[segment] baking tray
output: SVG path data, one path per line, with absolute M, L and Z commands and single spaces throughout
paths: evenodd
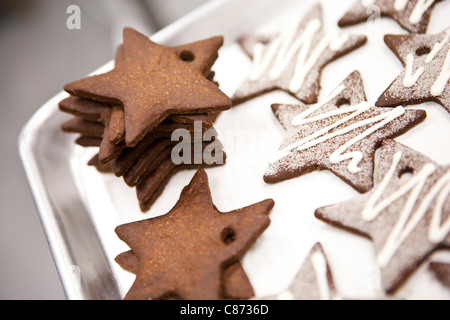
M 227 153 L 227 165 L 207 170 L 215 204 L 222 211 L 228 211 L 268 198 L 273 198 L 277 204 L 271 214 L 271 225 L 242 260 L 243 265 L 258 297 L 279 293 L 289 286 L 314 243 L 320 241 L 328 257 L 339 293 L 344 297 L 355 298 L 450 299 L 450 293 L 435 280 L 424 264 L 394 296 L 385 297 L 379 287 L 374 258 L 373 246 L 370 241 L 326 225 L 314 218 L 315 208 L 352 198 L 358 194 L 328 171 L 317 172 L 273 185 L 265 184 L 262 179 L 271 155 L 276 151 L 283 138 L 283 131 L 270 110 L 271 103 L 296 103 L 295 99 L 282 92 L 273 92 L 247 102 L 221 114 L 215 126 Z M 66 97 L 67 93 L 61 92 L 44 104 L 24 127 L 19 139 L 20 154 L 36 204 L 66 295 L 67 299 L 121 299 L 132 284 L 134 275 L 120 268 L 114 261 L 114 257 L 129 248 L 115 236 L 114 229 L 117 225 L 152 217 L 168 212 L 177 200 L 182 189 L 190 180 L 195 172 L 190 170 L 180 172 L 172 178 L 163 193 L 148 213 L 144 214 L 139 211 L 134 189 L 128 188 L 122 180 L 112 175 L 100 173 L 85 164 L 96 151 L 92 148 L 82 148 L 74 144 L 74 136 L 60 132 L 60 125 L 71 116 L 58 111 L 58 102 Z M 214 70 L 222 90 L 231 96 L 244 80 L 250 68 L 250 61 L 236 43 L 237 37 L 253 31 L 275 31 L 288 17 L 303 16 L 314 3 L 310 1 L 290 0 L 213 0 L 152 36 L 151 40 L 167 45 L 178 45 L 220 34 L 226 38 Z M 363 77 L 369 102 L 374 103 L 378 96 L 402 70 L 401 64 L 382 42 L 382 33 L 406 33 L 396 23 L 382 18 L 373 25 L 363 24 L 343 30 L 352 33 L 367 34 L 370 40 L 365 46 L 324 68 L 321 82 L 322 90 L 319 98 L 325 96 L 354 70 L 359 70 Z M 396 140 L 426 154 L 440 164 L 449 164 L 450 117 L 443 108 L 433 103 L 427 103 L 416 107 L 425 107 L 429 116 L 425 122 Z M 343 1 L 320 1 L 323 7 L 325 28 L 336 27 L 337 20 L 352 4 L 353 0 Z M 450 8 L 447 3 L 436 6 L 429 29 L 430 34 L 446 28 L 446 13 Z M 450 261 L 449 252 L 438 252 L 429 259 Z M 102 73 L 111 69 L 113 65 L 112 60 L 92 73 Z

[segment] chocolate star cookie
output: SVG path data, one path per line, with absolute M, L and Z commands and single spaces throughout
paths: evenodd
M 336 291 L 332 275 L 326 256 L 320 243 L 316 243 L 310 252 L 301 268 L 289 288 L 279 295 L 267 297 L 266 299 L 275 300 L 327 300 L 338 299 L 339 297 Z
M 134 156 L 133 161 L 147 148 L 157 139 L 164 138 L 170 143 L 170 138 L 173 132 L 178 129 L 183 129 L 194 133 L 194 126 L 188 123 L 198 119 L 206 119 L 206 123 L 202 122 L 201 135 L 206 131 L 211 123 L 209 115 L 196 115 L 173 117 L 179 121 L 183 121 L 183 123 L 176 123 L 172 121 L 172 117 L 167 118 L 156 127 L 142 140 L 134 148 L 127 148 L 123 141 L 116 144 L 112 142 L 108 137 L 108 133 L 115 129 L 111 126 L 111 121 L 114 111 L 112 108 L 104 108 L 101 115 L 98 116 L 99 120 L 96 122 L 83 119 L 89 117 L 76 117 L 65 122 L 61 127 L 64 132 L 71 133 L 80 133 L 83 139 L 77 139 L 78 144 L 86 146 L 99 146 L 99 160 L 102 164 L 106 164 L 119 158 L 114 164 L 114 168 L 123 173 L 117 175 L 120 176 L 130 167 L 122 167 L 122 159 L 130 157 L 129 152 Z M 94 118 L 92 115 L 88 118 Z M 133 163 L 128 162 L 130 166 Z M 97 104 L 93 102 L 89 104 Z
M 440 166 L 420 153 L 392 140 L 385 140 L 380 151 L 380 157 L 375 170 L 375 186 L 371 191 L 352 200 L 346 202 L 317 209 L 314 215 L 319 219 L 335 226 L 370 238 L 374 243 L 377 263 L 381 271 L 381 282 L 386 292 L 393 293 L 423 261 L 437 248 L 450 245 L 450 166 Z
M 343 17 L 339 20 L 338 25 L 342 27 L 354 25 L 366 21 L 372 16 L 374 7 L 379 8 L 380 15 L 389 17 L 393 19 L 403 28 L 412 33 L 425 33 L 430 19 L 431 13 L 437 0 L 358 0 Z
M 234 104 L 242 102 L 264 93 L 278 89 L 285 91 L 306 103 L 315 103 L 319 94 L 321 70 L 326 65 L 332 61 L 362 46 L 368 39 L 364 36 L 353 36 L 337 32 L 324 32 L 323 27 L 322 9 L 320 5 L 315 5 L 302 20 L 292 21 L 276 36 L 244 36 L 240 41 L 247 53 L 253 60 L 251 72 L 246 82 L 237 90 L 232 99 Z
M 153 169 L 152 171 L 146 170 L 147 172 L 143 174 L 139 174 L 139 179 L 136 185 L 136 192 L 140 207 L 142 212 L 147 212 L 162 193 L 165 187 L 173 176 L 181 170 L 207 168 L 219 166 L 224 164 L 226 160 L 226 155 L 221 148 L 217 152 L 219 162 L 215 161 L 215 159 L 203 158 L 201 164 L 195 164 L 193 160 L 190 164 L 181 164 L 175 165 L 170 156 L 161 161 L 160 165 Z M 129 173 L 125 174 L 124 179 L 127 179 Z M 203 148 L 207 148 L 206 143 Z M 132 171 L 133 167 L 129 170 Z
M 329 170 L 360 192 L 368 191 L 373 185 L 373 172 L 375 151 L 382 140 L 399 135 L 426 118 L 426 112 L 422 110 L 406 110 L 402 107 L 388 109 L 375 107 L 366 101 L 363 83 L 359 72 L 355 71 L 351 74 L 330 94 L 321 102 L 311 105 L 273 105 L 272 108 L 276 116 L 288 133 L 278 152 L 273 158 L 264 176 L 265 183 L 273 183 L 283 181 L 312 171 L 325 169 Z
M 81 135 L 77 138 L 76 137 L 75 143 L 83 147 L 99 147 L 102 141 L 102 139 L 101 138 L 93 137 L 89 137 Z
M 218 56 L 218 50 L 223 42 L 223 38 L 219 36 L 185 45 L 174 47 L 167 47 L 154 43 L 147 37 L 130 28 L 125 28 L 123 34 L 123 63 L 117 63 L 113 70 L 106 73 L 85 78 L 65 85 L 64 89 L 72 95 L 95 100 L 106 103 L 122 105 L 125 113 L 125 142 L 128 147 L 133 147 L 150 131 L 171 114 L 187 114 L 213 112 L 229 109 L 231 105 L 230 99 L 212 82 L 208 78 L 211 67 Z
M 387 45 L 401 61 L 405 69 L 392 83 L 378 99 L 376 106 L 393 106 L 403 104 L 416 104 L 428 101 L 432 101 L 440 103 L 450 114 L 450 27 L 444 31 L 435 35 L 385 35 L 384 40 Z
M 111 173 L 112 171 L 110 164 L 103 164 L 99 161 L 98 156 L 98 154 L 96 154 L 88 161 L 88 165 L 90 166 L 94 166 L 99 172 L 106 173 Z
M 166 214 L 158 217 L 119 226 L 115 230 L 119 238 L 128 244 L 140 262 L 135 281 L 126 295 L 125 299 L 158 299 L 172 297 L 183 299 L 219 299 L 223 297 L 222 281 L 225 268 L 239 261 L 270 223 L 268 215 L 274 204 L 274 200 L 268 199 L 244 208 L 225 213 L 219 212 L 213 203 L 208 183 L 208 178 L 205 170 L 201 169 L 194 176 L 189 185 L 184 188 L 176 205 Z

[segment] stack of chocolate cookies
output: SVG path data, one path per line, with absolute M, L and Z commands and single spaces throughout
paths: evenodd
M 98 147 L 98 153 L 88 162 L 102 172 L 112 172 L 123 179 L 128 186 L 136 188 L 137 196 L 142 212 L 148 211 L 173 175 L 181 169 L 193 169 L 224 164 L 226 157 L 213 125 L 218 114 L 222 111 L 231 108 L 231 101 L 218 87 L 211 69 L 218 56 L 218 51 L 224 41 L 220 36 L 176 47 L 167 47 L 152 42 L 149 38 L 130 28 L 124 28 L 123 44 L 118 48 L 115 59 L 115 67 L 107 73 L 91 76 L 65 85 L 64 89 L 71 95 L 59 103 L 60 110 L 75 116 L 61 126 L 64 132 L 79 134 L 75 143 L 84 147 Z

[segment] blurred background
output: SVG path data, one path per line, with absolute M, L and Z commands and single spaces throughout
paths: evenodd
M 113 58 L 115 48 L 121 41 L 122 29 L 125 25 L 132 26 L 145 34 L 150 35 L 209 0 L 0 0 L 0 163 L 1 167 L 0 182 L 0 299 L 6 300 L 57 299 L 66 299 L 28 185 L 18 153 L 18 137 L 22 128 L 33 114 L 50 98 L 62 90 L 62 86 L 66 83 L 80 78 L 93 71 Z M 80 6 L 81 28 L 70 30 L 66 24 L 70 15 L 66 9 L 71 5 Z

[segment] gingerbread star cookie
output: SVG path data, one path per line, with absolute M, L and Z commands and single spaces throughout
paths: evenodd
M 326 65 L 332 61 L 362 46 L 368 39 L 364 36 L 353 36 L 336 31 L 328 32 L 323 30 L 322 7 L 316 4 L 304 18 L 297 21 L 291 21 L 277 36 L 245 36 L 240 41 L 242 46 L 253 61 L 252 67 L 248 78 L 232 97 L 233 103 L 236 104 L 273 90 L 281 90 L 285 91 L 306 103 L 315 103 L 319 94 L 321 70 Z
M 350 201 L 317 209 L 314 215 L 319 219 L 330 224 L 369 238 L 373 241 L 376 254 L 376 260 L 381 272 L 381 283 L 386 292 L 393 293 L 408 277 L 434 250 L 450 244 L 450 167 L 438 165 L 430 159 L 418 152 L 392 140 L 385 140 L 380 151 L 380 157 L 375 170 L 375 184 L 372 190 Z
M 230 99 L 212 82 L 208 78 L 211 67 L 218 56 L 218 50 L 223 42 L 223 38 L 219 36 L 185 45 L 174 47 L 167 47 L 154 43 L 147 37 L 130 28 L 125 28 L 123 32 L 123 62 L 115 66 L 110 72 L 85 78 L 65 85 L 64 89 L 71 94 L 79 97 L 93 99 L 101 102 L 122 105 L 125 115 L 125 142 L 128 147 L 133 147 L 150 131 L 171 114 L 188 114 L 214 112 L 228 109 L 232 106 Z
M 239 261 L 268 226 L 270 222 L 268 215 L 275 204 L 271 198 L 244 208 L 225 213 L 219 212 L 213 203 L 208 183 L 208 177 L 204 170 L 200 169 L 182 192 L 179 200 L 173 208 L 167 214 L 153 218 L 118 226 L 115 231 L 119 238 L 129 245 L 131 250 L 139 260 L 139 266 L 134 282 L 124 299 L 162 299 L 170 297 L 176 297 L 180 299 L 219 299 L 223 297 L 223 286 L 222 281 L 225 268 Z
M 77 138 L 75 139 L 75 143 L 83 147 L 99 147 L 101 144 L 102 140 L 101 138 L 93 137 L 89 137 L 81 135 Z
M 144 160 L 149 168 L 143 171 L 138 171 L 134 170 L 135 165 L 139 167 L 139 163 L 135 163 L 131 169 L 124 175 L 124 180 L 127 181 L 130 179 L 136 179 L 136 193 L 142 213 L 148 211 L 163 191 L 165 187 L 172 177 L 178 172 L 182 170 L 191 169 L 207 168 L 219 166 L 224 164 L 226 160 L 226 155 L 222 148 L 222 144 L 215 146 L 214 155 L 206 156 L 202 158 L 201 163 L 194 163 L 195 154 L 193 154 L 190 163 L 175 164 L 172 160 L 170 154 L 164 159 L 156 159 L 150 162 Z M 206 142 L 203 146 L 203 151 L 210 146 Z
M 344 15 L 337 24 L 341 27 L 354 25 L 368 20 L 373 15 L 375 7 L 379 11 L 380 15 L 389 17 L 393 19 L 403 28 L 412 33 L 425 33 L 429 22 L 434 5 L 440 0 L 358 0 Z
M 405 69 L 391 84 L 378 99 L 376 106 L 388 106 L 418 104 L 427 101 L 432 101 L 440 103 L 450 114 L 450 27 L 444 31 L 434 35 L 427 34 L 423 35 L 385 35 L 384 40 L 387 45 L 401 61 Z
M 316 243 L 310 252 L 301 268 L 289 288 L 277 295 L 267 297 L 266 299 L 273 300 L 327 300 L 340 299 L 335 287 L 332 274 L 324 251 L 320 243 Z
M 365 192 L 373 187 L 373 172 L 375 151 L 383 139 L 397 136 L 425 119 L 427 113 L 422 110 L 406 110 L 402 107 L 390 108 L 376 108 L 366 101 L 363 83 L 359 72 L 355 71 L 346 78 L 335 90 L 319 103 L 310 105 L 301 104 L 297 105 L 273 105 L 272 108 L 276 116 L 286 130 L 287 137 L 283 142 L 279 150 L 273 157 L 264 177 L 265 182 L 274 183 L 295 177 L 316 170 L 327 169 L 360 192 Z

